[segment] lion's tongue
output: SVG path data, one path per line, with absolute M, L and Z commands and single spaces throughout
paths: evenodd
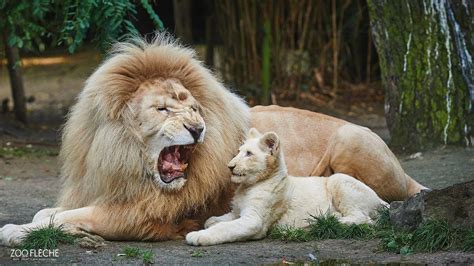
M 181 161 L 180 160 L 181 155 L 179 151 L 179 147 L 177 146 L 166 149 L 162 157 L 161 168 L 162 179 L 166 182 L 169 182 L 178 177 L 181 177 L 186 169 L 188 164 Z

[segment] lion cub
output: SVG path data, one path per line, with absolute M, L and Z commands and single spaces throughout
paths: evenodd
M 343 223 L 350 224 L 371 223 L 372 221 L 369 215 L 381 205 L 388 205 L 379 198 L 374 191 L 361 182 L 350 176 L 343 174 L 335 174 L 329 177 L 296 177 L 288 176 L 283 154 L 281 150 L 278 136 L 273 131 L 263 135 L 253 128 L 248 132 L 248 139 L 239 149 L 239 153 L 232 159 L 228 165 L 232 172 L 231 181 L 239 184 L 232 202 L 232 211 L 222 216 L 209 218 L 204 225 L 206 229 L 189 233 L 186 237 L 186 242 L 191 245 L 209 245 L 253 239 L 260 239 L 265 237 L 270 227 L 275 224 L 297 227 L 306 227 L 311 214 L 316 215 L 328 212 L 335 215 Z

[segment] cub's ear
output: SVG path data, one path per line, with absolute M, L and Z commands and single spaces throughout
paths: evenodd
M 257 138 L 261 136 L 261 133 L 255 128 L 251 128 L 248 132 L 248 138 Z
M 271 155 L 277 154 L 276 153 L 279 149 L 280 143 L 279 138 L 277 134 L 273 132 L 267 132 L 261 137 L 260 141 L 260 145 L 264 151 L 268 151 Z

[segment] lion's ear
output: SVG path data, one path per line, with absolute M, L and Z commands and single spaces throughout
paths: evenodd
M 255 128 L 251 128 L 248 132 L 247 137 L 250 138 L 257 138 L 263 135 Z
M 266 151 L 267 151 L 272 155 L 276 154 L 276 153 L 279 149 L 280 143 L 279 138 L 277 134 L 273 132 L 269 132 L 267 133 L 266 133 L 261 137 L 260 142 L 261 147 Z

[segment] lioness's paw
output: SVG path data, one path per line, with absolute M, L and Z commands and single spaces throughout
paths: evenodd
M 22 238 L 26 235 L 26 233 L 24 229 L 21 225 L 8 224 L 0 228 L 0 245 L 9 246 L 17 246 L 22 242 Z
M 186 235 L 186 243 L 190 245 L 199 246 L 204 246 L 218 244 L 205 230 L 200 230 L 202 231 L 197 231 L 191 232 Z
M 213 216 L 206 220 L 206 221 L 204 225 L 204 226 L 206 229 L 220 222 L 220 221 L 217 216 Z

